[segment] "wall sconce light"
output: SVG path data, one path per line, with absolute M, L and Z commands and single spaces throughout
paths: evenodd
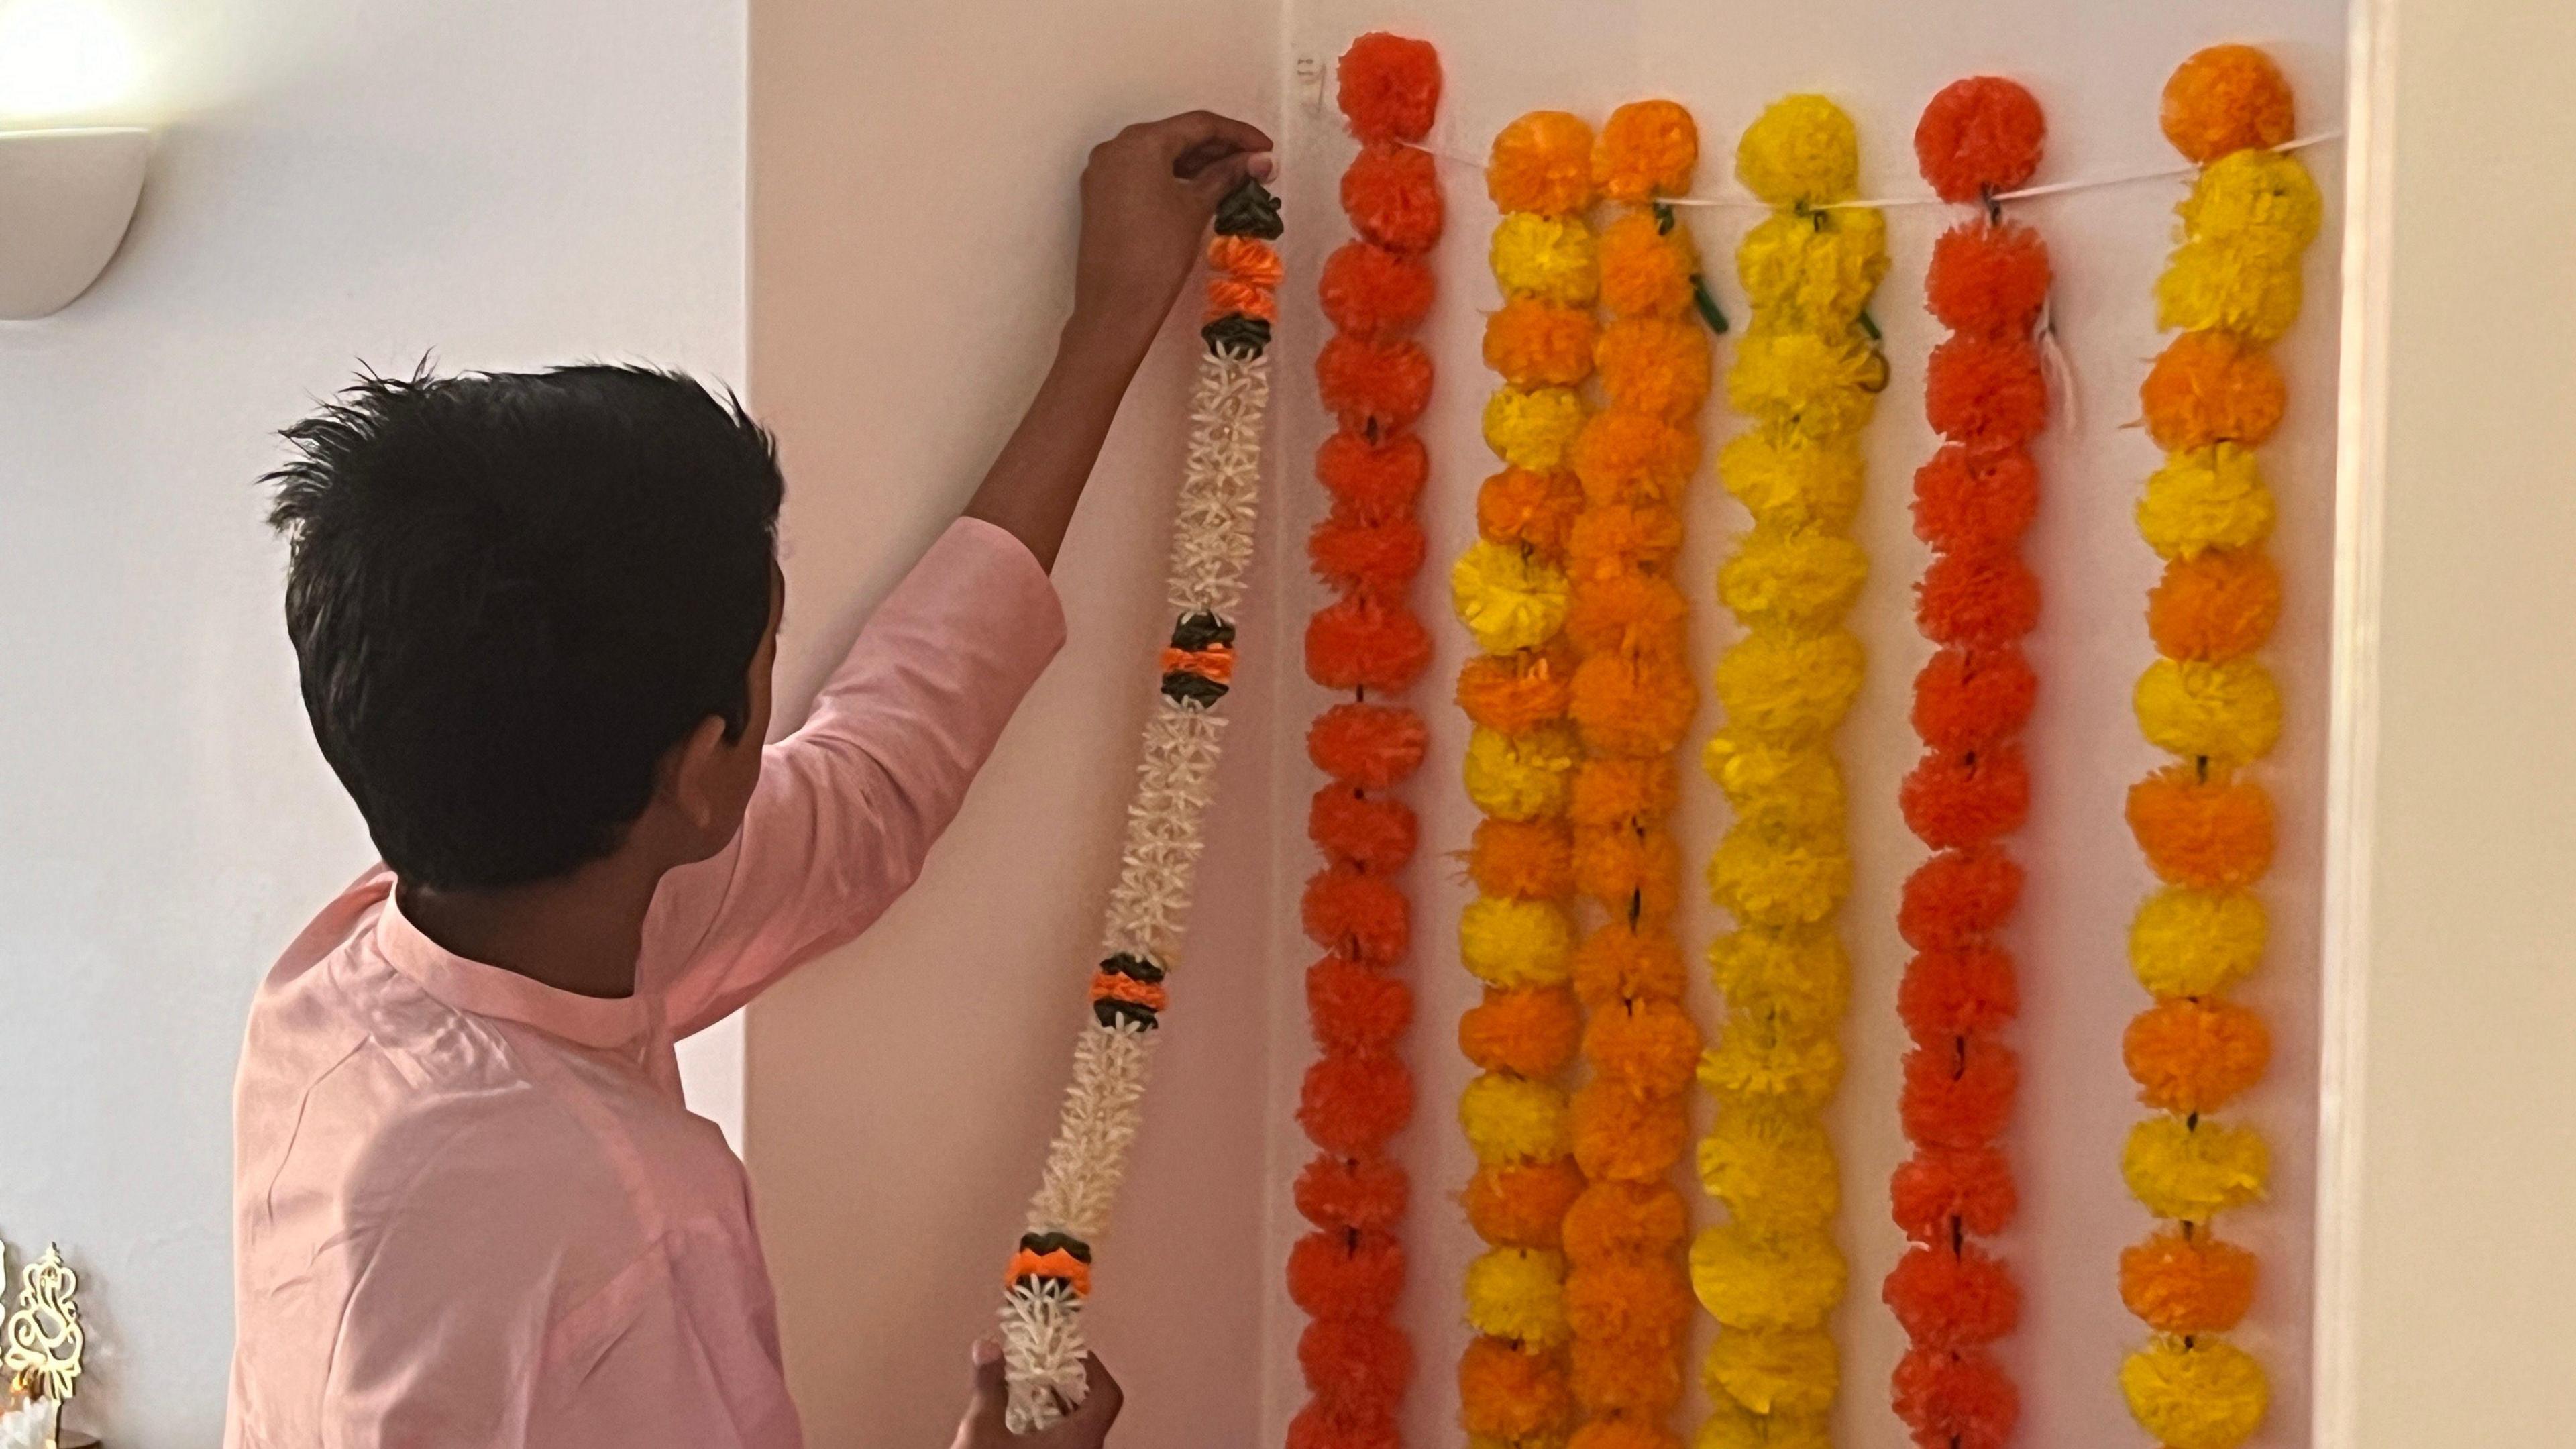
M 75 124 L 20 129 L 38 117 L 90 117 L 123 100 L 133 83 L 135 60 L 122 32 L 89 0 L 0 0 L 0 319 L 24 320 L 56 313 L 87 291 L 113 258 L 135 214 L 149 154 L 149 133 L 139 128 Z

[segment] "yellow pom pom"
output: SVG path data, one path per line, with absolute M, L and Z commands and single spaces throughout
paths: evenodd
M 1711 1413 L 1694 1435 L 1693 1449 L 1834 1449 L 1830 1415 L 1758 1415 L 1720 1396 L 1713 1401 Z
M 1474 635 L 1480 649 L 1489 654 L 1509 654 L 1545 643 L 1562 628 L 1569 603 L 1568 582 L 1561 570 L 1513 545 L 1484 540 L 1469 548 L 1454 564 L 1451 580 L 1455 613 Z
M 1723 1397 L 1759 1415 L 1785 1414 L 1804 1418 L 1828 1413 L 1839 1387 L 1839 1354 L 1831 1335 L 1821 1330 L 1738 1330 L 1719 1334 L 1704 1365 L 1704 1380 L 1713 1397 Z
M 1721 602 L 1746 623 L 1812 630 L 1831 625 L 1847 611 L 1867 578 L 1868 562 L 1864 549 L 1850 538 L 1811 531 L 1786 532 L 1757 525 L 1718 573 L 1718 592 Z
M 2143 1120 L 2132 1129 L 2123 1152 L 2122 1171 L 2132 1195 L 2158 1217 L 2196 1222 L 2260 1199 L 2267 1192 L 2269 1146 L 2255 1129 L 2226 1125 L 2204 1117 L 2195 1125 L 2178 1116 L 2161 1115 Z
M 1735 1223 L 1702 1229 L 1690 1250 L 1690 1273 L 1696 1294 L 1707 1311 L 1724 1327 L 1739 1329 L 1819 1328 L 1843 1294 L 1847 1266 L 1830 1238 L 1820 1233 L 1761 1236 Z
M 2242 549 L 2258 543 L 2270 533 L 2276 508 L 2253 452 L 2233 444 L 2221 443 L 2175 454 L 2148 481 L 2144 498 L 2137 507 L 2137 525 L 2148 543 L 2163 559 L 2192 558 L 2209 549 Z
M 1703 749 L 1703 770 L 1724 790 L 1740 821 L 1769 835 L 1802 838 L 1837 832 L 1846 816 L 1846 794 L 1838 766 L 1829 751 L 1815 743 L 1771 744 L 1747 733 L 1730 729 L 1712 736 Z
M 1781 432 L 1813 440 L 1829 440 L 1857 433 L 1871 419 L 1877 394 L 1887 386 L 1888 372 L 1885 357 L 1858 332 L 1771 331 L 1757 326 L 1743 341 L 1726 378 L 1730 403 L 1736 409 Z
M 1580 217 L 1551 217 L 1516 211 L 1505 216 L 1492 235 L 1489 258 L 1494 276 L 1505 293 L 1527 295 L 1560 304 L 1586 306 L 1598 295 L 1599 275 L 1594 237 Z
M 1561 1254 L 1549 1251 L 1504 1248 L 1487 1251 L 1471 1262 L 1466 1273 L 1464 1290 L 1469 1324 L 1480 1334 L 1541 1347 L 1559 1347 L 1570 1339 L 1564 1300 L 1565 1263 Z
M 2283 707 L 2277 685 L 2259 661 L 2247 658 L 2214 663 L 2159 659 L 2141 675 L 2133 702 L 2143 732 L 2150 743 L 2186 759 L 2205 759 L 2218 766 L 2237 766 L 2265 756 L 2279 738 Z
M 2176 207 L 2186 240 L 2229 243 L 2247 251 L 2281 259 L 2293 258 L 2317 237 L 2324 210 L 2319 191 L 2300 161 L 2287 153 L 2244 148 L 2209 164 L 2201 173 L 2188 197 Z
M 1856 513 L 1864 476 L 1864 461 L 1856 438 L 1845 436 L 1824 441 L 1759 428 L 1739 435 L 1722 448 L 1717 464 L 1723 485 L 1753 514 L 1756 522 L 1786 530 L 1815 529 L 1838 532 L 1848 527 Z
M 1770 325 L 1838 334 L 1852 327 L 1889 268 L 1883 215 L 1876 211 L 1848 209 L 1809 214 L 1777 214 L 1756 225 L 1737 249 L 1738 274 L 1752 308 Z
M 1472 1080 L 1460 1099 L 1460 1123 L 1479 1163 L 1504 1164 L 1554 1160 L 1568 1156 L 1571 1142 L 1567 1101 L 1563 1092 L 1551 1085 L 1518 1077 L 1487 1073 Z
M 2277 256 L 2267 251 L 2227 241 L 2189 241 L 2176 248 L 2156 284 L 2159 328 L 2170 331 L 2225 331 L 2259 344 L 2277 340 L 2294 324 L 2303 304 L 2303 279 L 2297 255 Z
M 1481 981 L 1501 989 L 1552 986 L 1569 980 L 1576 930 L 1562 905 L 1545 901 L 1479 896 L 1460 913 L 1459 935 L 1462 964 Z
M 1527 390 L 1506 387 L 1491 395 L 1483 414 L 1483 434 L 1491 449 L 1507 462 L 1534 473 L 1556 472 L 1565 465 L 1568 449 L 1582 428 L 1587 411 L 1579 395 L 1569 388 L 1549 387 Z
M 1839 936 L 1829 928 L 1749 928 L 1719 935 L 1707 951 L 1713 982 L 1731 1006 L 1756 1008 L 1794 1022 L 1810 1024 L 1815 1031 L 1831 1031 L 1848 1006 L 1851 966 Z
M 2138 982 L 2159 999 L 2212 996 L 2251 973 L 2259 964 L 2266 944 L 2267 922 L 2261 900 L 2247 892 L 2211 892 L 2171 886 L 2146 899 L 2134 918 L 2129 935 L 2129 957 Z
M 1822 95 L 1792 95 L 1772 104 L 1741 136 L 1736 159 L 1737 178 L 1758 198 L 1771 206 L 1818 205 L 1849 199 L 1858 193 L 1857 132 L 1849 116 Z
M 2262 1365 L 2249 1354 L 2222 1339 L 2204 1336 L 2187 1343 L 2180 1338 L 2162 1337 L 2126 1358 L 2120 1372 L 2120 1387 L 2136 1421 L 2168 1449 L 2231 1449 L 2249 1439 L 2260 1426 L 2268 1408 L 2268 1387 Z
M 1563 815 L 1567 806 L 1572 774 L 1581 752 L 1570 728 L 1551 725 L 1512 737 L 1481 727 L 1472 732 L 1465 757 L 1464 772 L 1468 795 L 1482 813 L 1498 819 L 1524 821 Z
M 1696 1075 L 1702 1084 L 1728 1102 L 1771 1109 L 1816 1109 L 1830 1098 L 1839 1081 L 1845 1058 L 1829 1024 L 1807 1022 L 1758 1007 L 1739 1007 L 1729 1013 L 1716 1045 L 1704 1053 Z
M 1722 1106 L 1712 1131 L 1697 1145 L 1697 1170 L 1707 1193 L 1727 1205 L 1736 1220 L 1767 1232 L 1829 1230 L 1840 1203 L 1836 1163 L 1824 1129 L 1809 1115 L 1746 1100 Z
M 1732 647 L 1721 658 L 1715 672 L 1715 691 L 1731 727 L 1778 742 L 1812 741 L 1833 729 L 1843 719 L 1860 687 L 1864 660 L 1860 641 L 1848 631 L 1836 630 L 1822 635 L 1758 629 Z

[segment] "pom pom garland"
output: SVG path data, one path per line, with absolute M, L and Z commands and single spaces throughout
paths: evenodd
M 1338 595 L 1309 621 L 1306 666 L 1314 681 L 1355 697 L 1330 706 L 1309 729 L 1309 757 L 1328 779 L 1310 804 L 1309 832 L 1324 858 L 1303 899 L 1304 928 L 1330 953 L 1308 972 L 1308 1011 L 1319 1054 L 1304 1076 L 1297 1119 L 1318 1151 L 1299 1178 L 1299 1208 L 1318 1229 L 1295 1244 L 1285 1269 L 1292 1300 L 1312 1318 L 1298 1349 L 1310 1397 L 1293 1422 L 1289 1441 L 1316 1449 L 1396 1449 L 1396 1417 L 1411 1376 L 1412 1346 L 1391 1319 L 1406 1271 L 1397 1229 L 1408 1185 L 1385 1147 L 1414 1112 L 1413 1077 L 1397 1054 L 1413 1008 L 1403 973 L 1410 945 L 1409 903 L 1395 879 L 1418 845 L 1418 821 L 1396 794 L 1422 763 L 1426 729 L 1412 708 L 1368 696 L 1400 694 L 1428 664 L 1429 636 L 1404 602 L 1426 547 L 1412 510 L 1428 475 L 1428 451 L 1411 430 L 1432 390 L 1431 358 L 1408 334 L 1429 311 L 1434 280 L 1421 255 L 1439 238 L 1444 211 L 1431 156 L 1414 145 L 1428 133 L 1442 85 L 1436 53 L 1421 41 L 1376 32 L 1357 38 L 1340 61 L 1338 96 L 1347 125 L 1362 145 L 1342 180 L 1341 198 L 1358 237 L 1333 251 L 1318 279 L 1319 302 L 1337 331 L 1317 354 L 1319 394 L 1340 425 L 1318 455 L 1317 474 L 1331 508 L 1308 542 L 1314 570 Z
M 1718 596 L 1747 632 L 1721 656 L 1713 682 L 1724 719 L 1702 762 L 1734 807 L 1734 823 L 1707 865 L 1711 897 L 1735 918 L 1708 956 L 1728 1013 L 1698 1072 L 1718 1106 L 1696 1161 L 1702 1188 L 1726 1207 L 1729 1221 L 1702 1230 L 1689 1253 L 1693 1291 L 1720 1328 L 1704 1372 L 1713 1408 L 1698 1437 L 1702 1449 L 1825 1444 L 1839 1376 L 1828 1320 L 1844 1292 L 1846 1268 L 1832 1238 L 1839 1172 L 1820 1115 L 1842 1073 L 1838 1029 L 1849 996 L 1849 966 L 1831 919 L 1850 886 L 1844 791 L 1829 740 L 1860 688 L 1862 650 L 1843 622 L 1867 572 L 1867 556 L 1850 534 L 1864 475 L 1859 435 L 1888 376 L 1865 310 L 1888 265 L 1883 217 L 1872 208 L 1815 209 L 1850 198 L 1858 183 L 1856 139 L 1850 119 L 1822 96 L 1793 96 L 1768 108 L 1738 143 L 1737 176 L 1774 210 L 1738 246 L 1736 267 L 1754 309 L 1726 383 L 1730 403 L 1755 423 L 1723 450 L 1718 471 L 1755 522 L 1717 577 Z
M 2039 476 L 2027 448 L 2046 425 L 2050 399 L 2032 335 L 2052 284 L 2046 245 L 2032 229 L 2006 219 L 1995 194 L 2017 188 L 2037 170 L 2046 123 L 2029 91 L 2009 79 L 1977 76 L 1950 84 L 1927 105 L 1915 135 L 1920 171 L 1946 201 L 1981 204 L 1981 215 L 1949 228 L 1937 241 L 1926 285 L 1927 306 L 1953 333 L 1933 351 L 1926 373 L 1926 417 L 1948 444 L 1916 473 L 1915 529 L 1935 553 L 1917 589 L 1917 628 L 1940 648 L 1916 678 L 1912 721 L 1928 750 L 1900 788 L 1900 807 L 1911 831 L 1935 852 L 1906 882 L 1899 929 L 1917 949 L 1899 988 L 1899 1011 L 1916 1046 L 1905 1058 L 1899 1117 L 1915 1149 L 1890 1182 L 1892 1215 L 1915 1244 L 1883 1282 L 1882 1295 L 1913 1343 L 1891 1381 L 1893 1405 L 1920 1445 L 2001 1449 L 2018 1414 L 2014 1385 L 1985 1349 L 2015 1328 L 2020 1293 L 2008 1265 L 1977 1241 L 2007 1227 L 2017 1200 L 2009 1168 L 1995 1144 L 2009 1125 L 2018 1078 L 2016 1058 L 1995 1037 L 2019 1010 L 2013 960 L 1992 939 L 2018 901 L 2020 877 L 2003 843 L 2028 817 L 2031 784 L 2017 741 L 2035 703 L 2038 683 L 2018 644 L 2038 621 L 2039 584 L 2018 555 L 2018 541 L 2036 509 Z
M 2285 411 L 2286 384 L 2263 348 L 2288 329 L 2300 306 L 2302 252 L 2317 231 L 2322 202 L 2298 161 L 2274 150 L 2292 135 L 2292 97 L 2277 68 L 2259 50 L 2231 44 L 2198 52 L 2175 71 L 2163 91 L 2163 131 L 2203 171 L 2178 210 L 2181 238 L 2157 287 L 2161 326 L 2181 331 L 2150 368 L 2139 395 L 2150 436 L 2169 453 L 2137 507 L 2139 531 L 2167 568 L 2148 600 L 2147 625 L 2159 657 L 2140 679 L 2134 700 L 2142 733 L 2179 760 L 2132 786 L 2125 811 L 2133 834 L 2165 888 L 2142 904 L 2130 930 L 2130 963 L 2155 1004 L 2130 1022 L 2121 1056 L 2152 1115 L 2132 1129 L 2120 1163 L 2131 1195 L 2167 1225 L 2120 1257 L 2121 1301 L 2157 1335 L 2122 1364 L 2119 1383 L 2133 1417 L 2167 1449 L 2235 1449 L 2261 1427 L 2268 1392 L 2260 1363 L 2223 1337 L 2250 1308 L 2257 1268 L 2253 1255 L 2214 1236 L 2210 1219 L 2260 1199 L 2268 1180 L 2268 1147 L 2257 1129 L 2214 1117 L 2264 1076 L 2272 1044 L 2263 1018 L 2224 993 L 2260 965 L 2267 929 L 2257 886 L 2273 857 L 2274 821 L 2269 796 L 2247 772 L 2277 741 L 2284 711 L 2279 688 L 2255 657 L 2281 614 L 2281 578 L 2261 551 L 2275 508 L 2253 451 L 2275 433 Z
M 1247 181 L 1218 208 L 1210 311 L 1193 403 L 1192 434 L 1171 549 L 1167 600 L 1177 621 L 1161 660 L 1160 693 L 1148 722 L 1118 877 L 1109 899 L 1090 1017 L 1080 1030 L 1057 1131 L 1007 1273 L 1002 1318 L 1008 1425 L 1015 1433 L 1044 1428 L 1087 1395 L 1081 1313 L 1092 1288 L 1092 1261 L 1134 1137 L 1171 969 L 1177 963 L 1223 719 L 1212 712 L 1231 681 L 1236 612 L 1253 549 L 1261 429 L 1268 393 L 1269 290 L 1279 280 L 1277 202 L 1256 182 Z M 1308 1083 L 1306 1111 L 1346 1096 L 1356 1105 L 1336 1118 L 1358 1137 L 1410 1112 L 1411 1083 L 1393 1063 L 1398 1081 Z M 1381 1227 L 1401 1203 L 1401 1186 L 1355 1175 L 1299 1185 L 1301 1210 L 1350 1213 L 1348 1228 Z M 1410 1371 L 1400 1337 L 1393 1353 L 1375 1343 L 1354 1354 L 1379 1401 L 1384 1381 Z M 1381 819 L 1366 829 L 1375 851 L 1393 848 Z M 1344 1280 L 1341 1287 L 1364 1301 L 1375 1290 Z M 1384 749 L 1358 748 L 1360 755 L 1385 759 Z M 1360 826 L 1337 817 L 1326 829 Z

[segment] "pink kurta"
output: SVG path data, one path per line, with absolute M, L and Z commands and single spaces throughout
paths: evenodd
M 615 1001 L 569 994 L 442 950 L 403 918 L 388 870 L 372 870 L 318 916 L 271 971 L 254 1004 L 236 1088 L 237 1334 L 225 1443 L 233 1449 L 375 1449 L 379 1446 L 780 1448 L 800 1443 L 744 1170 L 715 1126 L 684 1107 L 672 1043 L 719 1020 L 806 959 L 858 934 L 912 882 L 1009 716 L 1063 640 L 1062 614 L 1045 572 L 1016 538 L 981 521 L 956 522 L 869 621 L 802 730 L 770 748 L 741 833 L 720 856 L 666 876 L 648 915 L 635 995 Z

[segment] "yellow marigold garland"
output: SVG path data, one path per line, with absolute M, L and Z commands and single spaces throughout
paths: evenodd
M 2124 1149 L 2121 1169 L 2134 1196 L 2168 1226 L 2121 1255 L 2122 1300 L 2158 1335 L 2124 1362 L 2118 1381 L 2134 1417 L 2168 1449 L 2233 1449 L 2260 1428 L 2269 1394 L 2260 1362 L 2222 1338 L 2251 1306 L 2257 1267 L 2252 1255 L 2213 1236 L 2211 1218 L 2264 1195 L 2269 1151 L 2258 1131 L 2208 1116 L 2261 1078 L 2270 1048 L 2263 1021 L 2222 993 L 2260 963 L 2264 910 L 2250 888 L 2266 872 L 2273 844 L 2269 797 L 2243 772 L 2270 751 L 2282 723 L 2279 689 L 2255 656 L 2279 614 L 2280 580 L 2261 550 L 2275 511 L 2254 452 L 2279 423 L 2284 388 L 2263 347 L 2286 331 L 2300 307 L 2302 253 L 2320 228 L 2321 198 L 2299 162 L 2275 149 L 2292 135 L 2292 94 L 2272 61 L 2253 48 L 2228 44 L 2196 53 L 2169 79 L 2162 103 L 2165 134 L 2203 171 L 2179 211 L 2178 243 L 2157 288 L 2160 326 L 2179 331 L 2141 388 L 2147 425 L 2169 459 L 2149 482 L 2137 513 L 2141 533 L 2167 565 L 2147 610 L 2159 658 L 2140 679 L 2134 702 L 2144 735 L 2181 760 L 2131 788 L 2127 820 L 2164 888 L 2141 907 L 2129 936 L 2135 974 L 2158 1002 L 2130 1024 L 2123 1058 L 2155 1115 L 2137 1124 Z
M 1867 566 L 1848 533 L 1863 475 L 1858 436 L 1888 375 L 1863 309 L 1887 267 L 1883 219 L 1874 209 L 1833 207 L 1857 192 L 1857 139 L 1849 117 L 1823 97 L 1804 94 L 1774 103 L 1740 139 L 1736 174 L 1774 212 L 1745 238 L 1736 257 L 1753 316 L 1726 382 L 1731 403 L 1755 422 L 1720 453 L 1721 481 L 1752 513 L 1755 527 L 1719 577 L 1720 596 L 1748 631 L 1720 660 L 1714 686 L 1725 718 L 1703 761 L 1734 807 L 1735 821 L 1708 866 L 1709 890 L 1736 922 L 1709 953 L 1728 1016 L 1698 1075 L 1718 1100 L 1715 1125 L 1698 1150 L 1702 1186 L 1727 1207 L 1730 1221 L 1701 1230 L 1689 1254 L 1693 1287 L 1722 1330 L 1704 1371 L 1715 1409 L 1699 1436 L 1700 1449 L 1779 1449 L 1826 1445 L 1840 1364 L 1826 1324 L 1845 1287 L 1846 1267 L 1831 1234 L 1839 1181 L 1820 1115 L 1841 1073 L 1838 1027 L 1848 995 L 1848 963 L 1831 918 L 1850 887 L 1841 777 L 1829 741 L 1860 685 L 1862 648 L 1841 621 Z
M 1687 1099 L 1701 1036 L 1684 1008 L 1673 921 L 1680 899 L 1680 852 L 1669 822 L 1676 795 L 1673 762 L 1698 704 L 1685 651 L 1686 600 L 1672 573 L 1683 535 L 1682 492 L 1700 457 L 1695 423 L 1711 383 L 1710 343 L 1688 295 L 1653 289 L 1652 272 L 1696 269 L 1688 234 L 1656 196 L 1686 192 L 1697 158 L 1697 132 L 1688 111 L 1667 100 L 1626 104 L 1610 116 L 1592 153 L 1593 178 L 1603 195 L 1626 208 L 1603 232 L 1600 292 L 1613 302 L 1594 351 L 1606 403 L 1577 439 L 1571 458 L 1585 502 L 1569 533 L 1570 635 L 1581 658 L 1571 683 L 1571 714 L 1585 753 L 1571 792 L 1575 886 L 1604 913 L 1579 953 L 1575 988 L 1588 1012 L 1582 1050 L 1592 1074 L 1572 1099 L 1573 1150 L 1588 1184 L 1563 1223 L 1573 1399 L 1585 1418 L 1568 1449 L 1681 1449 L 1668 1420 L 1682 1398 L 1693 1301 L 1681 1254 L 1689 1212 L 1670 1175 L 1688 1148 Z
M 1477 1333 L 1459 1367 L 1462 1414 L 1470 1443 L 1482 1449 L 1528 1449 L 1561 1441 L 1572 1425 L 1563 1221 L 1583 1185 L 1562 1074 L 1576 1051 L 1574 853 L 1568 818 L 1579 748 L 1568 718 L 1571 664 L 1560 637 L 1572 601 L 1564 568 L 1567 537 L 1581 496 L 1567 465 L 1587 412 L 1575 388 L 1590 372 L 1598 265 L 1584 213 L 1592 201 L 1590 127 L 1564 112 L 1532 112 L 1497 136 L 1486 181 L 1502 216 L 1489 257 L 1505 301 L 1487 322 L 1485 360 L 1505 381 L 1484 409 L 1484 435 L 1504 466 L 1478 494 L 1479 539 L 1452 568 L 1454 608 L 1482 651 L 1461 670 L 1457 699 L 1474 726 L 1465 762 L 1466 790 L 1482 815 L 1468 859 L 1478 896 L 1460 919 L 1460 959 L 1484 985 L 1483 1000 L 1459 1022 L 1460 1048 L 1481 1070 L 1460 1101 L 1460 1121 L 1479 1165 L 1464 1197 L 1471 1225 L 1489 1248 L 1470 1266 L 1463 1289 L 1468 1320 Z

